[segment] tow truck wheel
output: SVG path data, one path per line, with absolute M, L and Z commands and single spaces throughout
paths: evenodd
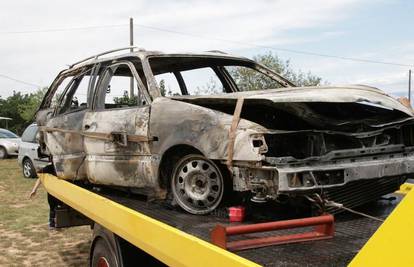
M 118 265 L 116 259 L 116 257 L 106 242 L 103 238 L 99 238 L 96 242 L 93 249 L 92 259 L 92 263 L 91 267 L 117 267 Z
M 192 214 L 206 214 L 214 210 L 220 203 L 223 197 L 224 185 L 223 180 L 223 176 L 218 166 L 212 161 L 201 155 L 192 154 L 183 157 L 182 159 L 178 161 L 174 169 L 171 183 L 171 187 L 174 198 L 181 208 Z

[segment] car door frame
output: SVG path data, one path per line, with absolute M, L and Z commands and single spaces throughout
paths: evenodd
M 102 184 L 119 186 L 139 189 L 148 195 L 158 184 L 154 170 L 152 160 L 152 155 L 150 151 L 150 143 L 152 139 L 149 135 L 149 119 L 150 115 L 151 99 L 133 63 L 128 60 L 120 60 L 107 65 L 103 71 L 97 84 L 92 103 L 92 107 L 85 116 L 83 130 L 85 134 L 84 145 L 86 153 L 85 165 L 89 180 L 96 184 Z M 130 70 L 135 81 L 135 87 L 145 100 L 145 104 L 139 103 L 135 106 L 117 108 L 105 109 L 105 85 L 109 85 L 114 75 L 115 71 L 111 74 L 108 73 L 109 69 L 125 64 Z M 114 122 L 112 118 L 119 118 Z M 134 127 L 129 127 L 132 123 Z
M 82 130 L 84 114 L 91 108 L 92 104 L 90 96 L 95 91 L 94 83 L 100 67 L 99 63 L 82 67 L 80 71 L 74 70 L 75 74 L 63 91 L 50 117 L 46 120 L 45 124 L 39 128 L 44 136 L 45 142 L 48 146 L 48 150 L 52 157 L 52 161 L 54 165 L 56 173 L 61 178 L 74 180 L 79 179 L 83 179 L 87 176 L 83 166 L 85 155 L 83 148 L 83 139 Z M 81 109 L 59 113 L 62 107 L 63 101 L 69 101 L 64 97 L 70 94 L 72 98 L 76 93 L 81 83 L 85 76 L 89 76 L 87 91 L 87 106 Z M 49 98 L 53 97 L 57 90 L 53 90 Z M 60 81 L 65 77 L 59 77 Z M 66 77 L 71 75 L 67 73 Z

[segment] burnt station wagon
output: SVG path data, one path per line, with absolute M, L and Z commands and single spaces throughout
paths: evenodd
M 86 180 L 94 184 L 124 188 L 152 199 L 170 199 L 188 212 L 195 214 L 209 213 L 217 207 L 226 195 L 241 192 L 255 202 L 283 201 L 318 193 L 329 199 L 336 199 L 348 206 L 354 206 L 380 197 L 397 189 L 414 170 L 414 157 L 413 112 L 379 89 L 359 85 L 341 86 L 297 87 L 277 73 L 249 59 L 228 55 L 217 51 L 197 54 L 168 54 L 140 49 L 126 54 L 107 56 L 122 49 L 100 54 L 76 63 L 60 73 L 51 85 L 37 114 L 37 123 L 41 127 L 40 144 L 43 152 L 51 157 L 57 174 L 63 180 Z M 261 90 L 248 83 L 242 82 L 234 74 L 246 71 L 274 86 Z

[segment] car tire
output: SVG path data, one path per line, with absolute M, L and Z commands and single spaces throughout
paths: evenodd
M 171 189 L 174 200 L 181 208 L 190 213 L 200 215 L 209 213 L 216 209 L 223 199 L 224 185 L 224 179 L 219 167 L 212 161 L 201 155 L 195 154 L 190 154 L 182 158 L 176 163 L 171 181 Z
M 8 157 L 8 155 L 6 149 L 4 147 L 0 147 L 0 159 L 4 159 Z
M 94 245 L 92 254 L 91 267 L 117 267 L 118 265 L 117 261 L 116 256 L 107 243 L 103 238 L 99 238 Z
M 25 158 L 22 162 L 22 172 L 24 177 L 27 178 L 36 178 L 37 176 L 37 175 L 36 171 L 32 162 L 29 158 Z

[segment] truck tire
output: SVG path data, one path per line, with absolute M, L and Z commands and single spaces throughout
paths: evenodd
M 91 267 L 117 267 L 120 265 L 118 265 L 115 253 L 111 250 L 109 245 L 107 243 L 103 238 L 98 238 L 95 243 L 93 249 L 92 256 Z

